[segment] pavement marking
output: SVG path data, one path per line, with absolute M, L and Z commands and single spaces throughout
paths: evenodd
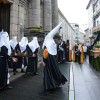
M 74 79 L 73 74 L 73 63 L 71 63 L 70 70 L 70 79 L 69 92 L 69 100 L 74 100 L 75 98 L 75 94 L 74 85 L 74 81 L 73 77 Z

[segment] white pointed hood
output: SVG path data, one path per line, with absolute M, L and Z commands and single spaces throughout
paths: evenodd
M 30 48 L 32 51 L 33 53 L 37 48 L 41 48 L 40 47 L 38 43 L 37 37 L 34 37 L 32 41 L 29 43 L 28 44 Z
M 21 51 L 22 52 L 26 50 L 26 45 L 28 44 L 28 40 L 27 37 L 23 37 L 19 43 L 19 44 Z
M 17 36 L 15 36 L 11 39 L 13 40 L 10 40 L 10 44 L 13 49 L 15 49 L 16 46 L 18 42 L 17 41 Z
M 63 22 L 62 22 L 56 26 L 53 30 L 46 35 L 42 48 L 44 49 L 45 45 L 47 49 L 49 53 L 49 54 L 54 55 L 58 54 L 57 53 L 57 50 L 56 45 L 54 39 L 53 39 L 56 34 L 59 30 Z
M 3 46 L 7 47 L 8 51 L 8 55 L 12 54 L 11 53 L 11 49 L 10 45 L 9 36 L 7 32 L 3 32 L 2 36 L 1 34 L 0 44 L 0 48 Z

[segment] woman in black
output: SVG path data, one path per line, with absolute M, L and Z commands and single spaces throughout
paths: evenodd
M 29 55 L 28 59 L 28 63 L 26 71 L 26 76 L 28 72 L 30 72 L 34 74 L 35 75 L 39 74 L 37 73 L 37 69 L 38 57 L 38 53 L 37 55 L 39 47 L 39 45 L 37 39 L 37 37 L 34 37 L 32 41 L 29 43 L 28 42 L 27 49 L 26 50 L 28 55 Z
M 26 54 L 26 47 L 28 43 L 28 41 L 27 37 L 23 37 L 20 42 L 16 45 L 15 50 L 15 56 L 17 56 L 18 60 L 17 65 L 16 63 L 17 68 L 21 68 L 21 72 L 24 72 L 24 68 L 27 64 L 26 57 L 25 58 Z M 25 55 L 23 57 L 16 55 L 19 53 L 23 53 Z
M 9 40 L 9 37 L 7 32 L 4 32 L 0 37 L 0 90 L 10 88 L 12 88 L 7 85 L 10 83 L 7 83 L 8 79 L 8 61 L 9 61 L 12 62 L 10 61 L 17 62 L 17 59 L 16 58 L 12 58 L 10 57 L 11 51 Z
M 65 83 L 67 80 L 61 72 L 58 66 L 57 53 L 57 48 L 55 42 L 53 38 L 58 31 L 61 26 L 62 23 L 61 23 L 58 25 L 49 33 L 48 34 L 45 38 L 43 45 L 44 52 L 43 53 L 43 63 L 44 69 L 43 73 L 44 71 L 44 76 L 43 81 L 44 91 L 39 94 L 41 94 L 45 95 L 49 93 L 49 91 L 55 89 L 62 84 L 66 84 Z
M 15 48 L 18 42 L 17 41 L 17 37 L 15 35 L 12 39 L 11 41 L 10 39 L 10 43 L 12 55 L 13 56 L 17 58 L 18 57 L 14 56 L 15 52 Z M 13 75 L 15 75 L 17 71 L 16 72 L 17 66 L 16 64 L 18 64 L 14 62 L 12 63 L 11 64 L 11 68 L 13 68 Z

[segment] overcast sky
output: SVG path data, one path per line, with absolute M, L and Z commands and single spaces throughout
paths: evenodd
M 88 13 L 86 9 L 87 5 L 89 1 L 90 0 L 58 0 L 58 6 L 59 8 L 62 12 L 66 18 L 69 22 L 70 23 L 75 23 L 79 24 L 80 27 L 83 31 L 84 29 L 84 25 L 85 27 L 87 23 L 88 25 Z

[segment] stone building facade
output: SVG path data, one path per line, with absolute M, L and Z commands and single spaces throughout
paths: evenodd
M 41 29 L 44 33 L 47 32 L 51 31 L 57 24 L 63 20 L 65 20 L 64 23 L 66 23 L 62 26 L 65 27 L 60 30 L 62 31 L 63 29 L 63 32 L 59 35 L 63 34 L 64 40 L 70 39 L 72 34 L 73 34 L 73 30 L 72 28 L 66 19 L 58 8 L 58 1 L 56 0 L 0 0 L 0 20 L 0 27 L 4 27 L 7 32 L 9 33 L 11 39 L 13 35 L 18 37 L 18 42 L 24 35 L 24 30 L 30 28 L 36 27 L 40 27 Z M 67 26 L 69 27 L 67 31 Z M 70 37 L 69 35 L 70 33 Z
M 43 31 L 49 31 L 58 24 L 58 13 L 57 0 L 0 0 L 0 5 L 3 5 L 3 7 L 8 5 L 9 5 L 9 10 L 8 14 L 9 12 L 8 18 L 10 18 L 6 20 L 10 20 L 8 24 L 6 21 L 5 25 L 1 25 L 1 27 L 4 27 L 8 25 L 9 27 L 9 29 L 6 28 L 6 30 L 10 35 L 10 37 L 17 35 L 19 38 L 23 36 L 23 33 L 21 32 L 23 29 L 32 27 L 36 26 L 40 27 L 41 26 Z M 4 19 L 5 17 L 1 18 Z M 6 16 L 6 14 L 4 15 Z

